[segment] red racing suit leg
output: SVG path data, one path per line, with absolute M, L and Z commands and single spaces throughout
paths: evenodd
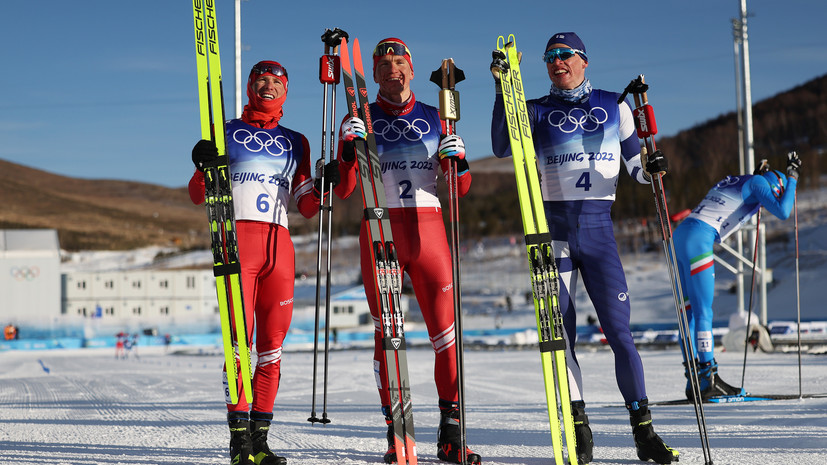
M 282 344 L 290 325 L 293 311 L 295 260 L 294 247 L 289 232 L 285 227 L 271 223 L 251 221 L 236 221 L 242 284 L 247 330 L 250 344 L 252 348 L 254 329 L 256 350 L 255 369 L 253 380 L 253 411 L 267 413 L 272 412 L 279 385 Z M 242 396 L 236 405 L 228 404 L 228 411 L 247 411 L 249 407 Z

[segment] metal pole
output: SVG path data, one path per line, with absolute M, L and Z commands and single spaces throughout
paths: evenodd
M 738 138 L 739 156 L 739 167 L 741 175 L 745 173 L 744 136 L 743 108 L 741 60 L 740 56 L 741 40 L 741 36 L 740 32 L 741 24 L 739 20 L 733 18 L 732 22 L 733 26 L 734 43 L 736 98 L 736 107 Z M 739 314 L 743 314 L 745 310 L 744 287 L 744 268 L 743 264 L 740 260 L 737 264 L 736 280 L 737 310 Z M 736 242 L 736 249 L 739 257 L 743 255 L 743 244 L 744 230 L 739 230 L 735 236 Z
M 742 63 L 744 98 L 744 124 L 745 174 L 754 172 L 755 164 L 753 133 L 752 106 L 748 40 L 747 23 L 747 11 L 746 0 L 740 0 L 740 17 L 742 48 Z M 767 325 L 767 305 L 766 298 L 767 286 L 765 260 L 762 252 L 760 272 L 762 276 L 759 289 L 761 323 Z M 758 228 L 751 235 L 753 245 L 758 242 L 765 245 L 765 237 L 756 240 L 756 235 L 762 236 L 766 231 Z
M 743 52 L 741 56 L 742 62 L 744 99 L 744 149 L 746 158 L 745 161 L 745 173 L 752 173 L 755 168 L 753 136 L 752 104 L 748 40 L 747 23 L 747 13 L 746 0 L 740 0 L 740 17 L 742 50 Z
M 240 7 L 241 0 L 235 0 L 235 116 L 240 118 L 242 111 L 241 74 L 241 5 Z

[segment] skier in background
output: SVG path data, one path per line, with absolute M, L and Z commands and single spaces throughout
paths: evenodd
M 129 338 L 129 343 L 127 349 L 127 357 L 131 352 L 137 360 L 139 359 L 138 346 L 139 337 L 138 333 L 133 333 L 130 339 Z
M 252 411 L 243 396 L 233 405 L 227 396 L 228 422 L 231 434 L 230 453 L 233 464 L 262 465 L 285 464 L 287 459 L 275 455 L 266 444 L 280 378 L 280 366 L 283 340 L 289 328 L 293 309 L 295 266 L 294 248 L 288 229 L 287 210 L 291 196 L 295 199 L 299 212 L 310 219 L 319 209 L 322 188 L 320 180 L 311 178 L 311 157 L 307 137 L 280 124 L 288 88 L 288 75 L 284 67 L 273 61 L 261 61 L 251 68 L 247 85 L 248 103 L 239 119 L 230 120 L 226 125 L 226 145 L 231 177 L 248 340 L 252 346 L 254 328 L 257 358 L 253 382 Z M 189 183 L 189 193 L 193 202 L 200 205 L 204 200 L 205 190 L 203 169 L 215 165 L 218 154 L 215 142 L 201 139 L 193 148 L 192 157 L 196 170 Z M 327 192 L 338 183 L 339 170 L 335 161 L 323 167 Z
M 17 327 L 10 323 L 4 328 L 4 336 L 7 341 L 13 340 L 17 338 Z
M 122 331 L 116 334 L 116 343 L 115 348 L 116 346 L 115 357 L 117 359 L 122 358 L 126 358 L 126 354 L 125 350 L 126 342 L 128 339 L 128 334 Z
M 567 355 L 578 460 L 582 465 L 593 459 L 593 440 L 586 413 L 581 372 L 574 350 L 576 335 L 575 293 L 578 276 L 582 274 L 584 285 L 595 308 L 600 325 L 615 356 L 616 380 L 629 412 L 638 458 L 664 464 L 679 460 L 679 452 L 666 445 L 653 429 L 645 387 L 643 366 L 630 330 L 630 300 L 624 272 L 617 250 L 611 215 L 621 161 L 631 176 L 640 183 L 648 183 L 650 178 L 641 165 L 639 140 L 636 136 L 630 105 L 625 101 L 618 104 L 619 94 L 593 88 L 584 73 L 589 64 L 584 43 L 574 32 L 555 33 L 547 42 L 543 58 L 551 81 L 550 95 L 526 102 L 539 167 L 545 211 L 560 277 L 560 303 L 569 349 Z M 501 88 L 497 82 L 491 130 L 493 151 L 498 158 L 511 155 Z M 507 68 L 505 57 L 496 55 L 490 67 L 496 81 Z M 666 161 L 662 156 L 648 160 L 646 167 L 647 172 L 666 172 Z
M 452 263 L 437 192 L 437 181 L 439 168 L 447 177 L 449 158 L 457 162 L 459 196 L 464 196 L 470 188 L 471 176 L 465 156 L 464 141 L 457 135 L 444 135 L 438 109 L 417 101 L 409 86 L 414 76 L 410 51 L 404 42 L 396 38 L 387 38 L 378 43 L 373 52 L 373 79 L 380 86 L 376 101 L 369 105 L 388 205 L 388 212 L 401 270 L 408 274 L 421 309 L 435 354 L 435 378 L 441 417 L 438 436 L 438 457 L 444 461 L 459 463 L 462 455 L 460 438 L 456 350 L 455 343 Z M 383 330 L 377 298 L 366 223 L 363 218 L 360 235 L 362 275 L 375 328 L 374 369 L 382 407 L 388 427 L 389 448 L 383 459 L 389 464 L 397 461 L 394 442 L 388 388 L 385 384 L 387 369 L 382 342 Z M 351 195 L 357 184 L 357 167 L 353 139 L 366 136 L 365 123 L 357 117 L 345 118 L 340 130 L 340 143 L 338 148 L 342 182 L 334 191 L 343 199 Z M 480 456 L 466 449 L 468 463 L 476 464 L 481 462 Z
M 715 243 L 720 243 L 743 226 L 762 206 L 775 216 L 783 220 L 788 218 L 793 207 L 801 162 L 797 154 L 792 151 L 788 156 L 786 176 L 777 170 L 758 171 L 752 175 L 728 176 L 713 187 L 701 202 L 675 230 L 673 236 L 681 286 L 684 293 L 691 342 L 697 357 L 696 366 L 701 395 L 704 400 L 714 396 L 744 394 L 743 389 L 734 387 L 723 381 L 717 374 L 717 363 L 714 357 L 714 341 L 712 330 L 714 287 L 715 277 L 713 247 Z M 693 399 L 688 362 L 684 353 L 684 363 L 687 378 L 686 397 Z

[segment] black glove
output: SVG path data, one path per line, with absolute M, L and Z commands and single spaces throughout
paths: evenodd
M 658 173 L 662 174 L 666 174 L 668 168 L 668 164 L 666 158 L 661 150 L 656 150 L 655 152 L 649 155 L 647 161 L 645 169 L 651 175 Z
M 351 162 L 355 160 L 356 156 L 356 139 L 351 139 L 353 140 L 345 141 L 346 140 L 341 141 L 342 147 L 341 159 L 346 162 Z
M 341 180 L 341 176 L 338 168 L 339 160 L 333 160 L 322 167 L 317 167 L 317 171 L 323 170 L 324 175 L 323 176 L 326 187 L 325 192 L 328 192 L 337 186 Z M 322 177 L 319 173 L 314 181 L 314 192 L 317 197 L 321 198 L 322 186 Z
M 795 151 L 793 151 L 788 153 L 787 158 L 787 167 L 786 172 L 788 177 L 798 180 L 800 173 L 801 161 L 799 157 Z
M 759 166 L 754 169 L 753 175 L 761 175 L 769 171 L 770 170 L 770 166 L 767 159 L 763 159 L 759 161 Z
M 208 167 L 215 166 L 215 161 L 218 157 L 218 151 L 214 141 L 201 139 L 197 142 L 192 151 L 192 160 L 195 166 L 198 170 L 203 172 Z
M 506 56 L 502 51 L 498 50 L 494 50 L 492 53 L 492 62 L 490 66 L 490 69 L 495 81 L 499 81 L 501 73 L 505 73 L 509 70 L 509 66 L 506 60 Z

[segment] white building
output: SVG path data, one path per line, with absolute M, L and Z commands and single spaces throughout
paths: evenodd
M 100 325 L 111 326 L 115 325 L 152 327 L 173 325 L 198 326 L 218 324 L 218 310 L 215 287 L 215 279 L 211 270 L 141 270 L 133 271 L 77 272 L 63 274 L 61 279 L 63 300 L 60 313 L 68 318 L 97 318 Z
M 173 326 L 185 328 L 186 332 L 211 331 L 220 324 L 216 295 L 215 279 L 211 269 L 106 271 L 100 272 L 75 271 L 62 273 L 58 235 L 56 230 L 36 229 L 32 230 L 0 230 L 0 296 L 4 297 L 0 311 L 0 325 L 12 324 L 21 327 L 23 337 L 58 337 L 81 332 L 88 337 L 110 333 L 113 329 L 135 331 Z
M 60 258 L 58 237 L 56 230 L 40 229 L 32 230 L 0 230 L 0 295 L 4 299 L 0 308 L 0 317 L 3 325 L 10 323 L 18 324 L 27 321 L 47 321 L 56 315 L 60 308 L 61 298 L 60 275 Z

